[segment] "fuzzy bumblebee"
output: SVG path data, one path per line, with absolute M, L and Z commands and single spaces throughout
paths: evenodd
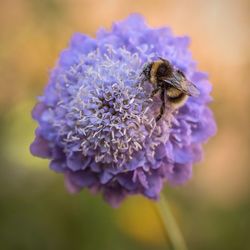
M 163 58 L 159 58 L 159 60 L 146 64 L 143 70 L 143 73 L 145 77 L 145 80 L 147 80 L 155 86 L 151 94 L 151 98 L 160 91 L 160 98 L 162 102 L 159 115 L 156 117 L 156 121 L 159 121 L 164 113 L 166 108 L 166 97 L 167 99 L 167 103 L 171 105 L 173 109 L 177 109 L 184 105 L 189 95 L 194 97 L 199 95 L 199 91 L 194 84 L 187 80 L 183 72 L 179 70 L 174 68 L 170 63 L 170 62 Z

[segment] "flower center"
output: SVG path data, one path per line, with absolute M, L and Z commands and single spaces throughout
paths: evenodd
M 62 133 L 63 141 L 66 153 L 74 151 L 81 152 L 85 156 L 92 157 L 98 162 L 109 165 L 113 163 L 117 166 L 120 166 L 134 157 L 135 153 L 141 150 L 145 145 L 145 143 L 149 143 L 152 148 L 156 147 L 163 139 L 155 141 L 150 141 L 151 134 L 163 134 L 162 127 L 156 126 L 154 113 L 151 109 L 148 90 L 138 86 L 139 77 L 142 69 L 143 64 L 136 55 L 122 49 L 115 54 L 110 53 L 103 56 L 97 52 L 88 55 L 87 60 L 94 57 L 94 63 L 83 70 L 79 70 L 79 65 L 75 66 L 81 73 L 75 75 L 74 84 L 67 83 L 71 86 L 70 93 L 71 105 L 63 105 L 67 107 L 67 112 L 66 116 L 72 120 L 68 121 L 62 121 L 65 125 Z M 167 137 L 168 135 L 162 137 Z

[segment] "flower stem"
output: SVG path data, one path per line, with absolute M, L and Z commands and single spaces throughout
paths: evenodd
M 187 246 L 186 245 L 183 237 L 174 217 L 172 213 L 168 203 L 164 195 L 161 195 L 159 200 L 156 204 L 157 210 L 160 217 L 165 230 L 165 232 L 167 236 L 170 240 L 172 247 L 175 250 L 187 250 Z

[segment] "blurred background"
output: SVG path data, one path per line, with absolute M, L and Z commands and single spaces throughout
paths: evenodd
M 144 15 L 149 25 L 154 27 L 171 26 L 176 35 L 189 35 L 192 39 L 191 50 L 200 70 L 208 72 L 213 86 L 214 101 L 211 106 L 218 122 L 218 134 L 205 145 L 205 161 L 194 168 L 194 178 L 184 186 L 176 188 L 165 188 L 165 193 L 181 227 L 190 249 L 195 250 L 250 249 L 250 200 L 249 147 L 250 141 L 249 123 L 250 117 L 246 114 L 249 107 L 249 66 L 250 62 L 249 45 L 250 32 L 249 23 L 249 1 L 239 0 L 184 1 L 158 0 L 150 1 L 144 0 L 81 0 L 0 0 L 0 165 L 0 237 L 1 249 L 12 250 L 46 249 L 123 250 L 159 250 L 167 249 L 168 241 L 164 236 L 161 224 L 155 212 L 154 203 L 140 197 L 128 198 L 119 209 L 112 209 L 98 196 L 91 196 L 86 190 L 75 196 L 68 195 L 64 187 L 63 176 L 54 173 L 48 169 L 48 161 L 32 157 L 29 152 L 29 146 L 34 137 L 35 122 L 31 120 L 30 112 L 36 101 L 36 96 L 40 95 L 48 79 L 49 70 L 53 67 L 60 51 L 65 48 L 72 34 L 77 31 L 93 36 L 99 27 L 109 28 L 113 21 L 123 19 L 133 11 Z

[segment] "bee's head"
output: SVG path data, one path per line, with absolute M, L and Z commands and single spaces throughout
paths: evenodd
M 143 74 L 148 81 L 150 78 L 150 72 L 152 67 L 152 63 L 148 63 L 146 64 L 145 64 L 142 71 L 142 76 Z

